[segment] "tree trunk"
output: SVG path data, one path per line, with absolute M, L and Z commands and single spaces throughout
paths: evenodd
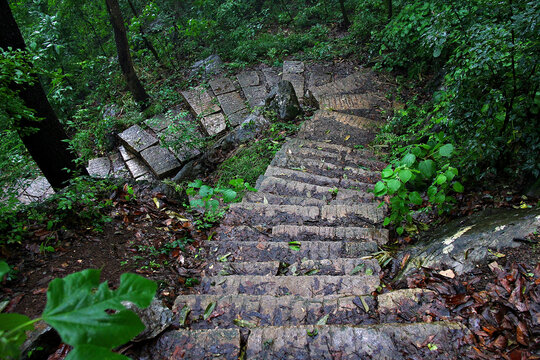
M 68 147 L 66 134 L 48 100 L 42 86 L 36 77 L 34 84 L 19 86 L 13 83 L 13 89 L 17 90 L 26 107 L 34 110 L 36 118 L 41 118 L 40 122 L 29 119 L 22 119 L 17 125 L 17 129 L 22 141 L 44 175 L 55 190 L 61 190 L 71 178 L 79 174 L 88 175 L 85 168 L 76 166 L 76 155 Z M 7 0 L 0 0 L 0 48 L 6 49 L 8 48 L 25 50 L 25 44 L 20 31 L 13 16 Z M 28 135 L 30 127 L 38 130 Z
M 145 44 L 145 45 L 148 49 L 153 55 L 157 62 L 161 64 L 161 62 L 158 54 L 155 48 L 152 43 L 148 38 L 145 33 L 144 30 L 141 24 L 140 30 L 141 36 Z M 137 12 L 133 3 L 131 0 L 128 0 L 128 3 L 132 12 L 134 17 L 137 18 L 138 16 Z
M 343 29 L 348 29 L 350 25 L 350 22 L 346 12 L 345 3 L 344 5 L 344 0 L 339 0 L 341 12 L 342 12 L 342 17 L 343 17 L 341 26 L 342 26 Z
M 123 19 L 118 2 L 117 0 L 105 0 L 110 17 L 114 32 L 114 36 L 117 49 L 120 66 L 127 83 L 129 91 L 133 94 L 135 101 L 145 108 L 149 106 L 150 98 L 143 87 L 134 69 L 132 59 L 130 54 L 126 31 Z
M 392 0 L 385 0 L 386 5 L 387 9 L 387 19 L 390 20 L 392 19 L 393 15 L 393 13 Z

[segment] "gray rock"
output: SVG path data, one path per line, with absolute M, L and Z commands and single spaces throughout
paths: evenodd
M 163 148 L 159 145 L 155 145 L 142 151 L 141 155 L 144 161 L 150 168 L 155 175 L 160 179 L 166 178 L 168 176 L 176 172 L 180 166 L 180 162 L 176 158 L 168 149 Z
M 124 306 L 128 309 L 134 311 L 139 317 L 145 326 L 145 330 L 132 340 L 138 342 L 155 338 L 170 326 L 173 321 L 173 314 L 171 310 L 162 305 L 161 301 L 154 299 L 150 305 L 150 306 L 144 309 L 140 309 L 133 304 L 125 301 Z
M 143 150 L 158 143 L 158 139 L 151 135 L 147 132 L 137 125 L 133 125 L 118 135 L 121 141 L 126 148 L 131 151 L 135 153 L 139 153 Z
M 53 328 L 42 321 L 35 324 L 35 328 L 29 333 L 27 338 L 21 348 L 22 359 L 33 360 L 42 359 L 46 358 L 53 353 L 61 342 L 61 338 Z
M 238 82 L 239 82 L 242 88 L 248 87 L 257 86 L 260 84 L 260 79 L 256 71 L 243 71 L 237 75 Z
M 224 94 L 217 96 L 222 109 L 226 116 L 230 118 L 234 114 L 246 109 L 245 103 L 238 92 L 232 92 Z
M 108 157 L 99 157 L 101 158 L 90 159 L 88 165 L 87 170 L 90 176 L 98 178 L 105 178 L 109 176 L 111 172 L 111 163 Z
M 269 109 L 275 111 L 279 120 L 291 120 L 293 119 L 302 112 L 298 99 L 293 86 L 291 82 L 283 80 L 276 85 L 266 99 L 265 104 Z
M 226 123 L 225 118 L 222 112 L 218 112 L 204 117 L 200 120 L 202 125 L 206 132 L 209 136 L 213 136 L 218 134 L 226 130 Z
M 190 78 L 195 76 L 200 75 L 204 78 L 208 78 L 210 76 L 221 72 L 223 67 L 223 63 L 219 55 L 214 54 L 210 56 L 205 59 L 196 62 L 192 65 L 190 73 Z
M 519 247 L 520 243 L 514 239 L 522 239 L 540 226 L 540 209 L 527 209 L 523 210 L 505 209 L 487 209 L 463 219 L 457 219 L 431 232 L 420 242 L 406 251 L 411 252 L 411 258 L 403 274 L 408 274 L 418 266 L 451 269 L 456 273 L 461 274 L 468 272 L 481 265 L 492 261 L 497 258 L 492 253 L 501 251 L 505 248 L 514 248 Z
M 199 85 L 199 86 L 180 92 L 188 104 L 194 116 L 204 116 L 212 114 L 221 111 L 216 98 L 211 90 Z
M 223 76 L 221 76 L 213 79 L 209 81 L 209 85 L 210 85 L 215 95 L 220 95 L 232 92 L 236 90 L 231 80 L 230 79 Z

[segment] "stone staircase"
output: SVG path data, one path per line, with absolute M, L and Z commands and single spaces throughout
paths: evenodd
M 418 289 L 398 290 L 379 295 L 381 269 L 376 261 L 367 257 L 388 241 L 389 232 L 381 227 L 386 211 L 368 192 L 379 179 L 379 171 L 386 166 L 367 150 L 353 149 L 351 145 L 365 145 L 372 140 L 380 121 L 379 111 L 385 99 L 372 90 L 375 76 L 368 72 L 360 72 L 329 82 L 322 76 L 310 85 L 304 76 L 305 65 L 298 62 L 285 62 L 282 74 L 301 95 L 305 91 L 322 109 L 304 123 L 297 137 L 288 141 L 276 155 L 266 172 L 257 182 L 258 192 L 247 194 L 241 202 L 231 206 L 209 247 L 210 262 L 202 277 L 198 294 L 178 296 L 172 309 L 178 316 L 181 329 L 168 331 L 143 349 L 142 359 L 357 359 L 460 358 L 464 349 L 461 340 L 468 332 L 461 324 L 449 322 L 431 322 L 421 310 L 422 303 L 429 300 L 430 292 Z M 250 105 L 263 99 L 260 79 L 266 77 L 254 72 L 237 76 Z M 407 322 L 398 315 L 400 306 L 406 301 L 415 303 L 419 319 L 427 322 Z M 229 83 L 222 87 L 232 89 Z

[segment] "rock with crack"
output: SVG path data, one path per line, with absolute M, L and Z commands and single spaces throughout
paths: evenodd
M 279 120 L 291 120 L 293 119 L 302 112 L 295 90 L 291 82 L 282 80 L 274 87 L 266 99 L 265 104 L 269 109 L 275 111 Z

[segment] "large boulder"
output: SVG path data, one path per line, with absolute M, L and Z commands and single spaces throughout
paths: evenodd
M 275 86 L 265 100 L 265 105 L 271 110 L 276 112 L 279 120 L 291 120 L 293 119 L 302 112 L 298 99 L 291 81 L 282 80 Z

